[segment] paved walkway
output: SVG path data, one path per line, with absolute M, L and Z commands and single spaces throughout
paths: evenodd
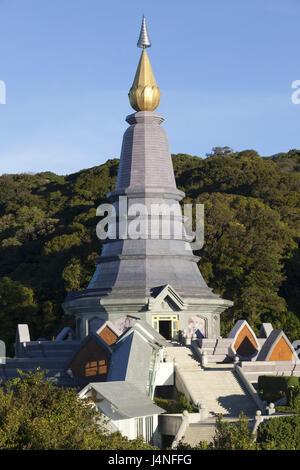
M 200 363 L 194 356 L 190 347 L 173 345 L 174 347 L 167 348 L 167 353 L 170 358 L 174 358 L 178 373 L 185 382 L 188 388 L 189 392 L 196 402 L 203 404 L 209 413 L 208 419 L 198 424 L 190 424 L 186 431 L 184 441 L 192 445 L 196 445 L 201 440 L 211 441 L 215 431 L 215 420 L 217 415 L 221 413 L 226 421 L 235 421 L 242 410 L 249 418 L 254 418 L 257 408 L 255 403 L 245 390 L 239 380 L 232 364 L 212 364 L 202 369 Z

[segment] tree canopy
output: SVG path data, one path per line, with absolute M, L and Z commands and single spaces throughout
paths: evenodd
M 21 372 L 19 377 L 5 383 L 5 387 L 0 387 L 0 450 L 112 450 L 116 449 L 125 450 L 133 450 L 156 449 L 149 444 L 145 443 L 141 437 L 130 441 L 118 432 L 110 433 L 106 430 L 105 425 L 108 420 L 88 399 L 82 399 L 78 397 L 75 389 L 61 388 L 44 379 L 45 372 L 39 370 L 26 374 Z

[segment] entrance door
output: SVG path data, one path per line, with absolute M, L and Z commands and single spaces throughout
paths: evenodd
M 170 340 L 172 339 L 171 322 L 171 320 L 159 320 L 159 332 L 165 339 Z
M 152 316 L 152 325 L 155 330 L 159 332 L 162 336 L 168 340 L 177 340 L 178 332 L 178 315 L 164 315 L 156 314 Z

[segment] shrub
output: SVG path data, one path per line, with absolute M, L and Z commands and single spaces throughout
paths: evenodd
M 155 397 L 153 400 L 156 405 L 163 409 L 168 413 L 173 413 L 174 404 L 172 400 L 161 398 Z
M 182 411 L 186 410 L 190 413 L 194 413 L 198 412 L 198 408 L 189 401 L 187 397 L 183 394 L 179 392 L 175 403 L 175 413 L 184 412 Z
M 290 408 L 295 411 L 300 412 L 300 387 L 298 384 L 297 386 L 293 386 L 288 389 L 287 392 L 287 403 Z
M 198 408 L 189 401 L 184 394 L 183 394 L 179 392 L 178 391 L 176 400 L 173 400 L 161 398 L 154 398 L 154 401 L 157 406 L 159 406 L 164 409 L 168 413 L 182 413 L 186 409 L 189 413 L 193 413 L 198 412 Z
M 288 416 L 277 418 L 271 418 L 266 422 L 259 425 L 257 432 L 257 442 L 262 450 L 300 450 L 300 415 L 295 415 L 293 416 Z
M 298 377 L 290 376 L 289 377 L 283 376 L 258 376 L 258 391 L 262 398 L 264 400 L 268 402 L 274 402 L 284 396 L 287 396 L 287 400 L 289 404 L 289 389 L 299 386 L 299 381 Z

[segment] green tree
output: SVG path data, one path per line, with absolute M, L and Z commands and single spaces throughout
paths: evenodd
M 71 260 L 64 269 L 62 273 L 62 277 L 65 282 L 66 290 L 66 291 L 79 290 L 81 285 L 81 278 L 82 270 L 80 262 L 80 260 L 75 258 L 72 258 Z
M 259 425 L 257 432 L 257 442 L 261 449 L 266 450 L 300 450 L 300 413 L 293 416 L 285 416 L 276 418 L 272 418 L 265 422 Z
M 16 331 L 17 323 L 30 323 L 34 331 L 35 327 L 38 322 L 37 314 L 38 312 L 38 305 L 35 298 L 33 290 L 30 288 L 17 281 L 14 281 L 8 277 L 2 277 L 0 284 L 0 314 L 1 338 L 6 344 L 7 350 L 10 355 L 13 354 L 13 349 L 10 340 L 10 331 Z
M 34 373 L 24 374 L 20 372 L 20 377 L 6 383 L 5 388 L 0 388 L 0 450 L 92 450 L 115 449 L 155 449 L 151 445 L 147 444 L 141 439 L 129 441 L 118 433 L 108 433 L 105 428 L 107 420 L 88 399 L 79 399 L 74 389 L 60 388 L 45 380 L 44 373 L 38 370 Z
M 249 426 L 249 420 L 242 411 L 239 417 L 238 422 L 234 424 L 223 421 L 222 415 L 218 415 L 216 423 L 216 433 L 213 439 L 213 450 L 257 450 L 257 446 L 252 435 Z

